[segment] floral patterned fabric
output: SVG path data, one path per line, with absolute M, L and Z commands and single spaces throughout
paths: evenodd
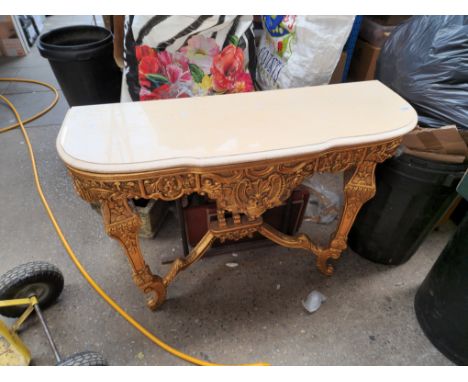
M 246 37 L 228 33 L 221 35 L 218 23 L 216 31 L 211 28 L 193 33 L 186 37 L 180 47 L 175 44 L 177 37 L 172 45 L 166 46 L 167 42 L 160 43 L 155 46 L 150 45 L 152 41 L 148 38 L 140 38 L 129 48 L 133 49 L 131 56 L 134 65 L 127 65 L 126 72 L 136 71 L 137 75 L 127 77 L 127 82 L 134 81 L 132 100 L 137 95 L 139 100 L 153 100 L 245 92 L 254 91 L 254 83 L 251 73 L 253 65 L 248 65 Z M 250 52 L 254 52 L 253 32 L 252 39 L 248 44 L 250 48 Z M 234 25 L 227 24 L 232 31 Z M 247 28 L 251 32 L 251 25 Z M 161 45 L 166 48 L 161 50 Z M 129 89 L 132 84 L 128 83 Z
M 146 45 L 139 45 L 135 47 L 138 64 L 138 76 L 140 87 L 140 100 L 188 97 L 202 95 L 245 92 L 254 90 L 251 77 L 244 67 L 244 51 L 233 43 L 221 50 L 214 39 L 200 35 L 189 38 L 188 44 L 173 54 L 166 51 L 158 51 Z

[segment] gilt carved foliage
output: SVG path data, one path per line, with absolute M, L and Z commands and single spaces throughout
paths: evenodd
M 390 157 L 399 145 L 400 138 L 391 141 L 365 147 L 345 148 L 280 160 L 228 165 L 201 169 L 172 169 L 130 174 L 106 174 L 86 173 L 70 168 L 74 186 L 79 195 L 87 201 L 100 203 L 107 233 L 121 243 L 132 266 L 134 282 L 148 295 L 148 306 L 153 310 L 162 303 L 166 296 L 166 287 L 178 273 L 200 258 L 216 238 L 221 241 L 236 240 L 252 236 L 256 231 L 284 247 L 308 249 L 317 255 L 317 266 L 324 274 L 331 275 L 333 268 L 327 261 L 331 258 L 338 259 L 342 250 L 346 249 L 348 232 L 362 204 L 375 194 L 374 172 L 376 164 Z M 217 213 L 218 221 L 215 229 L 208 232 L 186 258 L 176 260 L 164 278 L 152 274 L 141 253 L 138 237 L 141 220 L 129 204 L 129 199 L 154 199 L 173 200 L 192 193 L 204 194 L 217 202 Z M 267 210 L 282 204 L 299 184 L 315 173 L 346 171 L 345 203 L 341 219 L 329 248 L 318 247 L 304 234 L 293 236 L 286 235 L 262 223 L 261 215 Z M 225 211 L 233 213 L 231 226 L 226 225 Z M 245 219 L 241 214 L 247 215 Z
M 153 199 L 174 200 L 191 193 L 197 189 L 197 175 L 188 173 L 190 174 L 173 175 L 157 177 L 152 179 L 147 179 L 143 181 L 143 184 L 145 196 Z
M 91 176 L 70 170 L 73 178 L 75 188 L 82 198 L 88 201 L 98 201 L 107 200 L 116 195 L 128 198 L 140 198 L 173 200 L 195 192 L 206 195 L 217 202 L 218 209 L 235 213 L 245 214 L 251 218 L 258 218 L 268 209 L 278 206 L 286 200 L 294 189 L 306 178 L 317 172 L 334 172 L 343 171 L 360 164 L 363 170 L 362 177 L 354 177 L 351 187 L 369 183 L 367 177 L 373 173 L 373 168 L 365 168 L 373 163 L 382 161 L 391 156 L 400 143 L 400 138 L 368 147 L 358 147 L 313 154 L 303 159 L 287 159 L 283 162 L 274 161 L 266 164 L 235 164 L 217 169 L 195 170 L 191 171 L 178 169 L 172 173 L 155 171 L 142 174 L 133 180 L 100 180 L 98 174 Z

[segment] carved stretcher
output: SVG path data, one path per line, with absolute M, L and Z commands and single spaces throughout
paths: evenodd
M 326 275 L 332 275 L 333 267 L 329 260 L 337 260 L 347 245 L 347 235 L 361 206 L 375 194 L 374 171 L 376 164 L 392 156 L 401 141 L 401 136 L 414 128 L 417 121 L 416 112 L 407 102 L 378 81 L 366 82 L 208 97 L 74 107 L 68 111 L 57 140 L 57 148 L 71 175 L 76 191 L 86 202 L 100 202 L 106 233 L 120 242 L 132 267 L 134 283 L 147 295 L 149 308 L 155 309 L 165 300 L 167 287 L 178 273 L 200 259 L 214 241 L 235 240 L 258 233 L 282 246 L 305 249 L 315 254 L 318 269 Z M 174 261 L 168 273 L 162 277 L 152 273 L 141 253 L 138 236 L 141 221 L 133 210 L 131 199 L 145 198 L 171 201 L 193 193 L 206 195 L 217 202 L 217 219 L 206 234 L 187 256 Z M 261 221 L 264 212 L 285 202 L 295 188 L 306 178 L 316 173 L 345 171 L 344 206 L 338 227 L 327 248 L 316 246 L 305 233 L 289 237 Z

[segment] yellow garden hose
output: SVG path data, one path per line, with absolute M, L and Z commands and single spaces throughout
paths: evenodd
M 55 97 L 48 107 L 36 114 L 22 121 L 18 112 L 12 103 L 4 96 L 0 94 L 0 98 L 7 104 L 14 114 L 17 120 L 17 123 L 1 128 L 0 133 L 6 132 L 19 126 L 26 142 L 31 162 L 36 187 L 41 200 L 56 232 L 70 258 L 82 275 L 95 290 L 105 301 L 134 327 L 154 343 L 169 353 L 186 361 L 197 365 L 206 366 L 221 366 L 221 365 L 201 360 L 181 352 L 167 344 L 160 339 L 144 327 L 134 318 L 123 309 L 100 287 L 88 273 L 76 256 L 64 235 L 46 199 L 42 189 L 37 169 L 34 153 L 26 130 L 23 124 L 35 120 L 49 111 L 55 106 L 58 100 L 58 91 L 51 85 L 40 81 L 18 78 L 0 78 L 1 82 L 19 82 L 37 84 L 48 88 L 54 93 Z M 248 365 L 255 366 L 264 366 L 269 364 L 261 363 Z
M 52 85 L 42 82 L 34 80 L 27 79 L 5 78 L 0 78 L 0 81 L 5 82 L 17 82 L 30 83 L 40 85 L 46 87 L 51 90 L 54 94 L 54 98 L 50 105 L 41 111 L 34 115 L 22 121 L 19 117 L 19 114 L 15 112 L 16 109 L 8 101 L 4 96 L 0 95 L 1 97 L 14 112 L 18 122 L 2 128 L 0 128 L 0 133 L 8 131 L 18 127 L 24 124 L 31 122 L 37 119 L 51 110 L 55 106 L 58 101 L 59 96 L 57 91 Z M 27 134 L 24 129 L 23 133 L 28 141 Z

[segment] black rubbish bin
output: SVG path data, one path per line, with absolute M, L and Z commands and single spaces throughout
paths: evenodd
M 120 102 L 122 74 L 115 62 L 113 56 L 113 34 L 108 30 L 101 27 L 89 25 L 80 25 L 55 29 L 40 36 L 38 47 L 40 54 L 48 60 L 64 94 L 70 106 L 74 106 Z
M 375 197 L 365 204 L 358 215 L 349 236 L 349 245 L 357 253 L 363 257 L 378 263 L 398 265 L 407 261 L 416 251 L 421 243 L 432 230 L 457 195 L 456 186 L 467 168 L 468 163 L 458 164 L 437 162 L 419 158 L 406 154 L 402 154 L 379 165 L 376 170 L 376 183 L 377 191 Z
M 468 213 L 459 225 L 454 235 L 447 245 L 418 290 L 415 297 L 415 310 L 419 324 L 430 341 L 448 358 L 457 364 L 468 365 Z

